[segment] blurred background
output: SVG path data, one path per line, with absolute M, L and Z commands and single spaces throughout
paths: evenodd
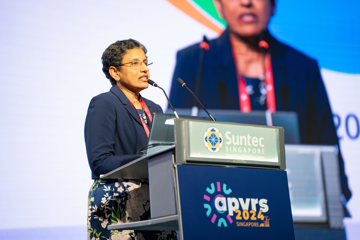
M 0 239 L 86 239 L 87 209 L 87 194 L 92 181 L 86 155 L 83 133 L 85 117 L 90 98 L 109 89 L 111 85 L 102 72 L 101 56 L 106 47 L 117 40 L 133 38 L 147 46 L 149 59 L 154 62 L 150 69 L 152 79 L 168 91 L 175 62 L 176 50 L 202 40 L 203 35 L 214 39 L 224 27 L 214 12 L 211 0 L 183 0 L 183 9 L 166 0 L 136 0 L 128 1 L 112 0 L 100 1 L 90 0 L 66 1 L 24 0 L 10 1 L 0 0 L 0 157 Z M 360 232 L 360 164 L 358 160 L 360 153 L 360 99 L 358 94 L 360 87 L 360 21 L 355 12 L 360 5 L 357 0 L 350 0 L 340 4 L 336 0 L 320 1 L 288 1 L 278 0 L 270 31 L 281 40 L 297 48 L 318 60 L 331 102 L 349 181 L 353 196 L 347 205 L 352 217 L 344 220 L 348 239 L 355 240 Z M 149 87 L 143 94 L 161 105 L 165 111 L 166 99 L 158 89 Z M 199 12 L 208 22 L 198 18 L 189 11 L 188 4 Z

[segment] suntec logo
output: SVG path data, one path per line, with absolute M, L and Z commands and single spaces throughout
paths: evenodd
M 220 132 L 217 128 L 211 127 L 212 128 L 208 128 L 204 135 L 204 142 L 209 151 L 214 152 L 218 152 L 222 146 L 223 142 L 223 138 L 221 133 Z

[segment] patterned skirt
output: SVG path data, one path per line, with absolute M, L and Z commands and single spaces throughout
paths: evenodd
M 149 187 L 146 182 L 133 180 L 129 181 L 111 181 L 98 179 L 94 181 L 89 193 L 88 204 L 88 240 L 105 240 L 109 239 L 114 240 L 140 240 L 144 239 L 147 240 L 151 239 L 158 240 L 166 240 L 177 239 L 176 235 L 176 231 L 153 231 L 115 230 L 108 230 L 107 228 L 109 224 L 115 224 L 131 222 L 135 221 L 146 220 L 150 218 Z

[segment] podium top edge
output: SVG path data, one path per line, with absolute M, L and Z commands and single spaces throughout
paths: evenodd
M 267 128 L 267 129 L 271 128 L 276 129 L 280 129 L 284 127 L 278 126 L 270 126 L 258 124 L 239 123 L 234 122 L 216 121 L 200 119 L 183 119 L 179 118 L 179 119 L 174 118 L 175 121 L 178 122 L 182 122 L 180 121 L 187 122 L 201 122 L 209 124 L 210 123 L 214 124 L 231 125 L 241 126 L 248 127 L 263 128 Z
M 173 151 L 171 150 L 175 149 L 175 144 L 173 145 L 168 145 L 170 146 L 166 148 L 162 148 L 161 150 L 154 152 L 145 155 L 135 159 L 113 170 L 105 174 L 101 175 L 100 174 L 100 179 L 113 179 L 111 176 L 115 173 L 127 168 L 132 165 L 140 162 L 157 155 L 168 151 Z

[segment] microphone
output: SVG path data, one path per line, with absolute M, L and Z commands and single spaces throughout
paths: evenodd
M 167 95 L 164 89 L 162 88 L 152 80 L 150 79 L 148 79 L 148 83 L 154 87 L 160 88 L 163 92 L 166 97 L 167 100 L 172 110 L 173 111 L 176 118 L 179 119 L 179 117 L 173 106 L 170 101 L 170 100 Z
M 209 45 L 209 41 L 205 35 L 204 34 L 202 42 L 199 44 L 200 52 L 198 64 L 198 69 L 197 74 L 195 78 L 194 85 L 194 92 L 198 95 L 200 94 L 201 84 L 203 75 L 204 67 L 204 62 L 205 52 L 209 50 L 210 46 Z
M 261 42 L 260 40 L 258 44 L 261 49 L 266 51 L 269 47 L 269 45 L 265 40 L 261 40 Z
M 203 39 L 202 41 L 199 45 L 200 48 L 206 50 L 204 51 L 208 51 L 210 47 L 209 46 L 209 41 L 205 35 L 204 34 Z
M 185 82 L 180 78 L 177 79 L 177 80 L 180 85 L 188 90 L 192 95 L 196 101 L 202 108 L 205 111 L 212 121 L 216 121 L 207 110 L 203 105 L 198 98 L 191 89 L 187 87 Z

